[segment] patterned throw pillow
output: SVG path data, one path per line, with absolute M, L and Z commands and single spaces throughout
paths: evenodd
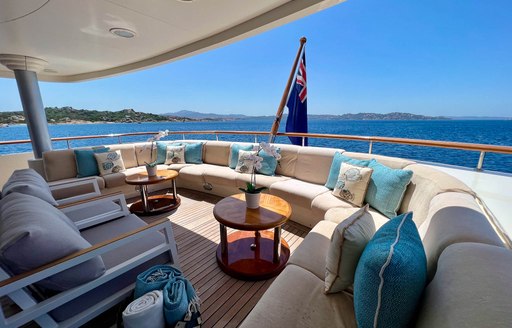
M 125 168 L 120 149 L 112 152 L 100 153 L 94 153 L 94 155 L 98 164 L 98 168 L 101 176 L 120 172 L 125 171 Z
M 252 156 L 256 154 L 256 152 L 254 151 L 249 151 L 239 150 L 238 155 L 238 161 L 235 170 L 236 172 L 245 173 L 249 173 L 249 174 L 253 172 L 254 162 L 252 158 Z
M 185 163 L 185 146 L 178 146 L 168 145 L 166 149 L 166 159 L 164 164 L 181 164 Z
M 334 189 L 332 192 L 333 195 L 342 199 L 358 207 L 362 206 L 363 204 L 368 187 L 373 170 L 372 168 L 352 165 L 345 162 L 341 164 L 340 172 Z

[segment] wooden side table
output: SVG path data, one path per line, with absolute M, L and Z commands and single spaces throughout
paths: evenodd
M 141 199 L 130 206 L 130 211 L 135 214 L 140 215 L 152 215 L 170 211 L 175 209 L 180 205 L 181 200 L 177 194 L 175 179 L 178 175 L 178 172 L 173 170 L 158 170 L 156 176 L 152 177 L 148 177 L 147 173 L 140 173 L 128 176 L 125 178 L 125 182 L 130 185 L 134 185 L 139 186 L 140 190 Z M 164 182 L 164 181 L 172 180 L 172 194 L 149 196 L 148 191 L 148 185 L 150 185 Z
M 222 270 L 228 274 L 239 279 L 254 280 L 268 279 L 280 273 L 284 268 L 290 256 L 290 251 L 287 243 L 281 236 L 281 227 L 291 216 L 291 205 L 281 198 L 267 194 L 261 194 L 260 207 L 256 209 L 247 209 L 244 194 L 237 194 L 232 196 L 224 198 L 215 205 L 213 212 L 216 219 L 220 224 L 220 231 L 221 241 L 216 253 L 218 263 Z M 241 230 L 227 235 L 227 227 Z M 275 231 L 267 231 L 271 228 Z

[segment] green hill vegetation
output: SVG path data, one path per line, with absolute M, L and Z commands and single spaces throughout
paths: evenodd
M 126 109 L 119 111 L 100 111 L 94 110 L 76 109 L 67 106 L 62 108 L 56 107 L 46 107 L 45 109 L 48 123 L 98 123 L 105 122 L 128 123 L 150 122 L 169 121 L 177 121 L 181 122 L 186 121 L 195 121 L 194 119 L 170 116 L 165 116 L 154 114 L 138 112 L 132 109 Z M 15 112 L 0 112 L 0 124 L 16 124 L 25 123 L 24 113 L 20 110 Z

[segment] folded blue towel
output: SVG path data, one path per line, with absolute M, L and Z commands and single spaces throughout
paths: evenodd
M 154 290 L 162 290 L 167 283 L 172 280 L 176 277 L 182 277 L 183 275 L 181 271 L 169 265 L 158 265 L 150 268 L 137 276 L 135 289 L 134 293 L 134 297 L 138 298 L 147 293 Z
M 173 327 L 180 321 L 185 320 L 189 321 L 193 314 L 199 311 L 199 300 L 191 283 L 185 278 L 181 276 L 176 276 L 165 285 L 163 290 L 164 308 L 164 316 L 168 325 Z

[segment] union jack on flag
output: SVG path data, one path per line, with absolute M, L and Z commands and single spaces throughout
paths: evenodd
M 307 113 L 307 90 L 306 67 L 305 51 L 304 51 L 301 58 L 297 72 L 296 78 L 288 99 L 287 104 L 289 111 L 286 126 L 286 132 L 308 132 Z M 302 145 L 302 138 L 298 137 L 288 137 L 293 144 L 298 145 Z M 308 146 L 308 141 L 306 137 L 304 141 L 304 146 Z

